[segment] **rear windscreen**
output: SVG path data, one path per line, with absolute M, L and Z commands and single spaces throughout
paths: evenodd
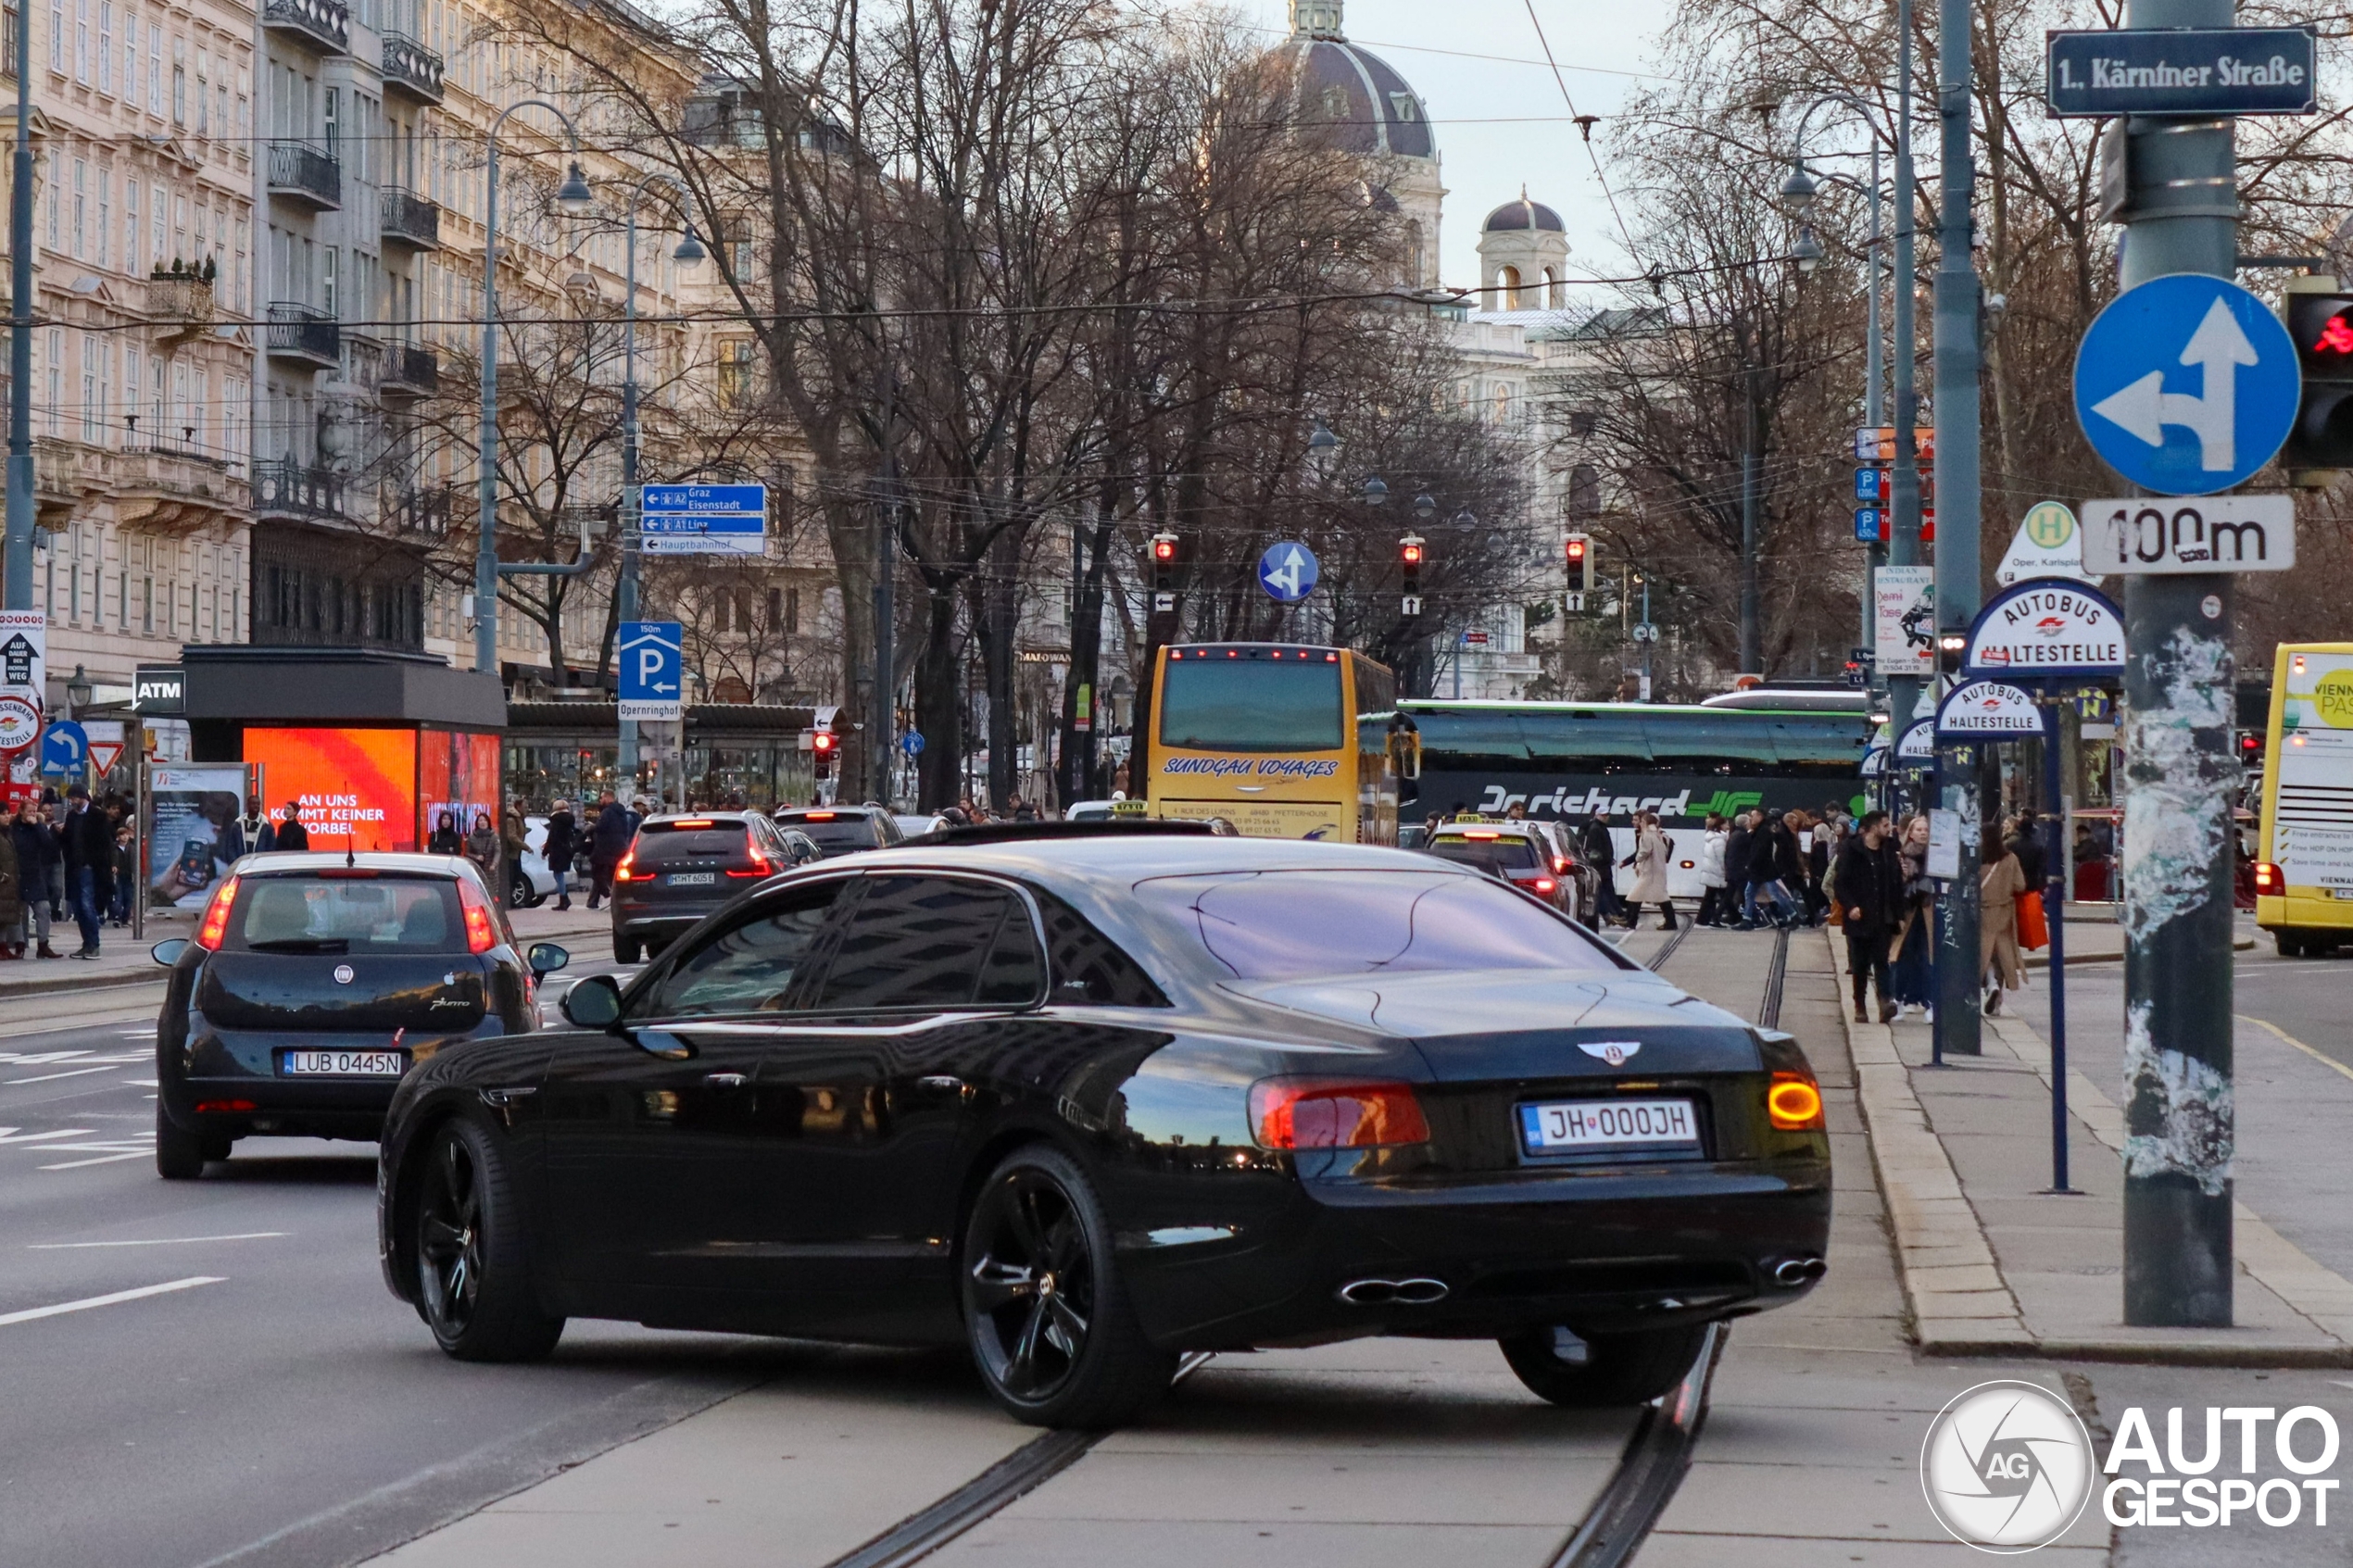
M 240 886 L 223 945 L 228 950 L 264 953 L 412 953 L 465 952 L 468 947 L 457 886 L 453 880 L 413 877 L 318 878 L 280 876 L 251 879 Z
M 1340 667 L 1337 662 L 1278 663 L 1255 659 L 1209 660 L 1168 663 L 1161 700 L 1161 745 L 1172 747 L 1242 751 L 1331 750 L 1341 747 L 1346 728 Z
M 1439 839 L 1429 847 L 1429 852 L 1449 860 L 1488 871 L 1515 871 L 1539 868 L 1544 863 L 1534 844 L 1526 838 L 1510 837 L 1489 840 Z
M 879 847 L 880 834 L 874 822 L 862 814 L 828 820 L 782 819 L 782 825 L 797 829 L 809 836 L 822 851 L 828 853 Z
M 635 842 L 634 866 L 642 869 L 694 860 L 713 860 L 742 857 L 746 849 L 748 830 L 739 823 L 728 823 L 704 828 L 678 828 L 661 823 L 648 823 L 642 827 Z

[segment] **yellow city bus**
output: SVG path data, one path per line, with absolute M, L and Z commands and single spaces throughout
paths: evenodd
M 1151 816 L 1193 820 L 1226 819 L 1243 835 L 1394 845 L 1401 752 L 1390 731 L 1396 683 L 1389 668 L 1347 649 L 1290 644 L 1218 643 L 1164 646 L 1157 657 L 1147 731 L 1149 772 L 1137 790 Z
M 2353 643 L 2282 644 L 2276 650 L 2261 799 L 2262 856 L 2257 867 L 2257 921 L 2271 933 L 2284 958 L 2324 953 L 2353 940 Z

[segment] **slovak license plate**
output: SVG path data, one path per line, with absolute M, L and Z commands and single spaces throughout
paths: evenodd
M 1530 1154 L 1559 1153 L 1623 1146 L 1698 1148 L 1700 1136 L 1692 1103 L 1684 1099 L 1614 1099 L 1523 1104 L 1518 1108 L 1524 1149 Z
M 714 885 L 716 881 L 716 872 L 670 872 L 666 879 L 666 886 Z
M 396 1078 L 404 1073 L 407 1063 L 406 1053 L 396 1050 L 295 1050 L 284 1052 L 283 1072 L 288 1075 L 333 1075 Z

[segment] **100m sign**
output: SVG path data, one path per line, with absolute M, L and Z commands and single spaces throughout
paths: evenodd
M 2294 499 L 2282 494 L 2206 496 L 2188 501 L 2147 497 L 2088 501 L 2084 507 L 2084 570 L 2096 574 L 2167 574 L 2286 571 L 2295 565 Z

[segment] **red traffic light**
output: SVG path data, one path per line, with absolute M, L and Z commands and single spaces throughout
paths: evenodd
M 835 750 L 837 745 L 837 736 L 830 731 L 817 731 L 812 738 L 812 745 L 815 751 L 822 754 L 829 754 Z
M 1580 537 L 1567 539 L 1566 546 L 1567 558 L 1571 564 L 1581 563 L 1586 558 L 1589 541 Z
M 1401 546 L 1402 561 L 1405 564 L 1413 567 L 1421 564 L 1423 558 L 1423 546 L 1419 543 L 1406 543 Z
M 1173 535 L 1155 535 L 1151 542 L 1153 558 L 1158 563 L 1172 563 L 1176 558 L 1177 542 Z

